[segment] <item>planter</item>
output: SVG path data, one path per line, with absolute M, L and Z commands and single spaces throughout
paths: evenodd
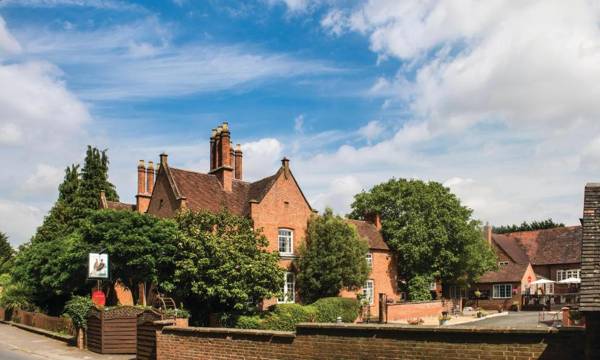
M 441 320 L 439 320 L 439 325 L 442 326 L 447 324 L 449 320 L 445 319 Z
M 189 325 L 189 319 L 187 318 L 179 318 L 175 319 L 175 326 L 178 327 L 188 327 Z
M 87 347 L 91 351 L 103 354 L 136 354 L 137 332 L 137 315 L 143 311 L 138 308 L 130 306 L 122 306 L 113 308 L 106 310 L 95 308 L 91 309 L 88 315 L 87 322 Z

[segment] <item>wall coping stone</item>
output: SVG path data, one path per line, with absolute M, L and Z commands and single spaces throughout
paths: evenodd
M 529 334 L 548 334 L 569 333 L 574 332 L 581 333 L 585 332 L 583 328 L 536 328 L 538 327 L 522 328 L 501 327 L 493 328 L 477 328 L 466 326 L 440 327 L 436 326 L 384 324 L 357 324 L 317 323 L 301 323 L 296 325 L 296 329 L 303 330 L 317 329 L 328 330 L 359 331 L 398 332 L 421 333 L 429 332 L 438 333 L 468 333 L 491 334 L 512 334 L 516 335 Z
M 197 327 L 190 327 L 184 328 L 172 326 L 167 326 L 162 329 L 163 334 L 174 334 L 178 333 L 197 334 L 210 334 L 233 335 L 248 335 L 260 337 L 271 337 L 292 338 L 296 338 L 295 332 L 263 330 L 247 329 L 225 328 Z

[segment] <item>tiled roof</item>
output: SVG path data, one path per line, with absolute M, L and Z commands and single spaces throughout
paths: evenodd
M 226 207 L 232 213 L 243 216 L 249 214 L 249 200 L 261 201 L 277 178 L 279 172 L 274 175 L 252 183 L 234 179 L 232 183 L 232 192 L 224 191 L 218 179 L 215 175 L 195 172 L 169 167 L 170 172 L 173 179 L 181 196 L 186 197 L 186 203 L 188 208 L 195 211 L 202 210 L 217 212 Z
M 529 264 L 519 264 L 510 262 L 506 265 L 501 266 L 498 270 L 488 272 L 481 276 L 478 283 L 489 283 L 512 282 L 520 282 L 522 279 Z
M 369 249 L 382 250 L 389 250 L 389 248 L 383 239 L 381 233 L 377 229 L 375 225 L 369 222 L 358 220 L 348 219 L 347 221 L 352 224 L 356 226 L 358 234 L 362 237 L 367 239 L 369 244 Z
M 523 263 L 530 262 L 534 265 L 577 263 L 581 262 L 582 231 L 580 226 L 573 226 L 531 231 L 518 232 L 503 234 L 493 234 L 493 240 L 500 247 L 517 263 Z
M 134 211 L 137 209 L 136 208 L 135 204 L 129 204 L 120 202 L 112 201 L 106 201 L 107 208 L 110 209 L 119 210 Z

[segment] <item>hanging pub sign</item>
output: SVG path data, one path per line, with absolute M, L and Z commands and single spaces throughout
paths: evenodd
M 109 280 L 109 263 L 108 254 L 89 253 L 88 268 L 88 279 L 95 280 Z

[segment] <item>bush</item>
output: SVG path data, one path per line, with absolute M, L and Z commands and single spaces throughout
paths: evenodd
M 183 318 L 183 319 L 190 318 L 190 312 L 182 308 L 176 309 L 178 308 L 174 309 L 166 309 L 163 314 L 168 317 Z
M 310 305 L 304 306 L 297 304 L 279 304 L 274 307 L 273 311 L 266 316 L 261 327 L 266 329 L 286 331 L 294 331 L 296 323 L 309 322 L 315 322 L 317 311 L 315 307 Z
M 411 301 L 431 301 L 431 293 L 429 289 L 429 286 L 431 282 L 429 278 L 425 276 L 413 276 L 408 282 L 408 299 Z
M 356 299 L 337 297 L 332 297 L 328 298 L 325 298 L 318 300 L 310 306 L 316 307 L 316 322 L 336 322 L 338 317 L 341 317 L 343 322 L 354 322 L 359 315 L 361 309 L 360 304 Z
M 242 316 L 238 317 L 238 318 L 235 325 L 236 328 L 245 329 L 261 329 L 263 320 L 260 316 L 256 315 L 252 316 Z
M 89 310 L 95 305 L 89 297 L 79 296 L 75 296 L 66 303 L 65 307 L 64 312 L 67 316 L 71 318 L 73 324 L 76 329 L 87 329 L 87 317 Z

